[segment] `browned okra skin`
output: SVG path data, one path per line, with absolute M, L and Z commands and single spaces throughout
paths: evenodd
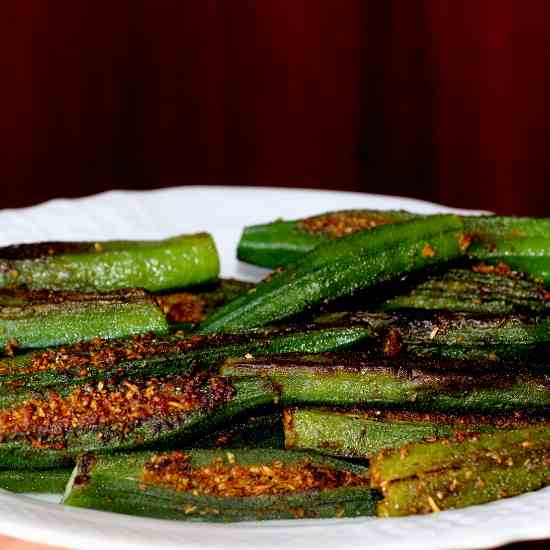
M 393 452 L 383 451 L 371 462 L 371 482 L 373 487 L 381 490 L 385 498 L 378 504 L 378 516 L 402 516 L 412 514 L 421 514 L 485 503 L 539 489 L 550 484 L 550 425 L 543 424 L 526 428 L 479 435 L 461 435 L 454 438 L 428 443 L 413 443 Z

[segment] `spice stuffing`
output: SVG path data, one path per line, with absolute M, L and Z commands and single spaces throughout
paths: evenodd
M 154 455 L 145 465 L 140 479 L 143 483 L 162 486 L 178 491 L 189 492 L 195 495 L 208 495 L 220 497 L 248 497 L 268 495 L 278 495 L 306 491 L 323 490 L 368 485 L 368 478 L 346 471 L 323 465 L 314 464 L 306 460 L 295 464 L 284 464 L 280 461 L 274 461 L 268 464 L 240 465 L 231 453 L 227 453 L 227 461 L 217 458 L 207 466 L 192 466 L 187 455 L 180 451 Z
M 119 435 L 124 435 L 150 418 L 173 419 L 197 409 L 206 410 L 226 402 L 232 397 L 234 390 L 229 380 L 219 377 L 210 377 L 204 373 L 192 376 L 173 376 L 169 379 L 151 378 L 144 381 L 125 381 L 113 383 L 84 384 L 65 396 L 50 390 L 45 398 L 32 398 L 13 408 L 0 411 L 0 441 L 15 439 L 25 439 L 36 447 L 65 449 L 67 433 L 77 430 L 98 429 L 98 438 L 101 439 L 100 427 L 108 427 Z
M 392 220 L 380 214 L 376 213 L 344 211 L 309 218 L 299 222 L 299 227 L 311 234 L 324 234 L 330 238 L 338 238 L 358 231 L 371 229 L 377 226 L 392 223 Z

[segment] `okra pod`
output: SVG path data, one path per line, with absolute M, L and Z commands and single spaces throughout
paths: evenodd
M 252 377 L 239 380 L 199 373 L 184 375 L 173 375 L 165 378 L 153 377 L 136 380 L 122 380 L 83 384 L 78 386 L 59 386 L 40 391 L 21 391 L 2 398 L 0 406 L 0 469 L 42 469 L 65 466 L 81 453 L 89 451 L 104 453 L 172 444 L 197 438 L 200 434 L 229 422 L 240 415 L 250 414 L 255 408 L 269 406 L 278 400 L 278 394 L 268 381 Z
M 143 288 L 149 291 L 162 291 L 186 287 L 203 283 L 216 279 L 219 273 L 219 258 L 212 238 L 207 232 L 193 235 L 183 235 L 156 241 L 60 242 L 51 242 L 17 245 L 0 248 L 0 287 L 23 286 L 32 289 L 73 290 L 84 292 L 108 292 L 124 288 Z
M 369 407 L 396 408 L 428 412 L 441 412 L 451 414 L 502 414 L 520 412 L 527 414 L 548 414 L 550 410 L 550 385 L 546 370 L 539 371 L 517 364 L 486 362 L 409 360 L 405 359 L 375 358 L 356 353 L 303 356 L 257 357 L 253 359 L 228 359 L 220 366 L 220 373 L 227 376 L 256 376 L 273 381 L 279 390 L 282 402 L 287 405 L 311 404 L 333 406 L 349 406 L 364 405 Z
M 459 217 L 442 215 L 410 221 L 399 224 L 379 226 L 368 232 L 359 232 L 333 242 L 321 245 L 305 256 L 292 268 L 276 273 L 244 295 L 237 298 L 216 312 L 199 326 L 198 333 L 225 332 L 245 330 L 275 322 L 301 312 L 326 300 L 346 296 L 384 281 L 394 279 L 420 268 L 442 263 L 461 256 L 468 244 L 462 233 L 463 225 Z
M 379 488 L 385 497 L 378 505 L 378 514 L 382 516 L 398 516 L 427 513 L 479 504 L 539 489 L 550 484 L 550 426 L 546 424 L 515 430 L 508 430 L 478 435 L 465 435 L 447 440 L 409 444 L 397 451 L 382 451 L 371 463 L 371 476 L 373 487 Z
M 37 348 L 72 344 L 97 338 L 122 338 L 149 332 L 160 334 L 168 333 L 168 325 L 163 313 L 151 297 L 141 290 L 128 290 L 115 292 L 108 294 L 98 294 L 65 292 L 13 290 L 3 289 L 0 293 L 0 346 L 9 350 L 16 348 Z
M 378 347 L 389 355 L 406 354 L 412 356 L 478 360 L 513 360 L 545 362 L 548 357 L 550 338 L 550 317 L 544 315 L 518 314 L 500 316 L 496 315 L 458 313 L 441 311 L 402 310 L 391 313 L 355 312 L 330 313 L 314 319 L 321 325 L 325 322 L 354 326 L 365 326 L 376 335 L 380 342 Z
M 350 210 L 331 212 L 304 219 L 291 221 L 279 220 L 271 223 L 246 227 L 243 232 L 238 248 L 238 255 L 240 259 L 259 266 L 274 268 L 298 262 L 303 255 L 321 244 L 340 238 L 355 232 L 367 230 L 382 224 L 397 223 L 420 217 L 418 214 L 402 211 Z M 543 279 L 547 284 L 550 280 L 550 218 L 538 218 L 491 216 L 464 216 L 466 232 L 474 238 L 468 254 L 473 258 L 484 260 L 507 261 L 516 271 L 525 271 Z
M 550 294 L 541 282 L 533 280 L 521 273 L 513 271 L 504 264 L 492 266 L 482 264 L 462 269 L 452 269 L 441 274 L 430 276 L 406 293 L 392 297 L 382 303 L 377 309 L 389 311 L 406 308 L 502 315 L 524 312 L 545 313 L 550 312 Z
M 73 468 L 60 468 L 56 469 L 36 470 L 0 470 L 0 488 L 15 493 L 63 493 L 71 476 Z
M 546 284 L 550 284 L 550 218 L 532 218 L 493 216 L 465 217 L 465 224 L 468 232 L 472 237 L 472 243 L 468 252 L 472 258 L 491 262 L 504 262 L 514 270 L 528 273 L 535 277 L 540 278 Z
M 261 449 L 261 450 L 176 451 L 169 453 L 140 453 L 107 457 L 85 455 L 77 464 L 63 501 L 67 505 L 166 519 L 227 522 L 276 519 L 346 517 L 373 515 L 378 492 L 370 488 L 367 468 L 312 454 Z
M 284 411 L 284 425 L 285 445 L 286 449 L 310 450 L 336 457 L 369 459 L 384 448 L 399 448 L 407 443 L 443 437 L 449 437 L 456 433 L 493 431 L 499 428 L 517 427 L 535 421 L 518 415 L 498 416 L 469 415 L 465 416 L 372 409 L 339 410 L 323 408 L 289 408 Z
M 18 388 L 36 389 L 63 384 L 71 385 L 90 381 L 121 377 L 134 378 L 144 375 L 163 375 L 188 372 L 197 365 L 207 369 L 228 357 L 237 357 L 253 354 L 288 353 L 292 352 L 311 353 L 347 349 L 372 336 L 369 327 L 305 326 L 274 330 L 265 330 L 246 334 L 181 337 L 177 335 L 154 336 L 149 334 L 122 340 L 97 340 L 51 350 L 31 352 L 24 355 L 3 358 L 0 362 L 0 396 L 10 394 Z
M 471 257 L 477 260 L 481 260 L 494 263 L 504 262 L 514 270 L 528 273 L 532 276 L 540 280 L 546 285 L 550 285 L 550 233 L 548 238 L 504 239 L 500 239 L 478 242 L 474 241 L 469 252 Z
M 278 220 L 270 223 L 245 227 L 238 245 L 237 255 L 240 260 L 256 265 L 269 268 L 276 268 L 298 262 L 303 255 L 309 252 L 319 245 L 361 230 L 368 230 L 380 225 L 403 222 L 419 216 L 403 211 L 353 210 L 343 211 L 331 212 L 308 218 L 290 221 Z

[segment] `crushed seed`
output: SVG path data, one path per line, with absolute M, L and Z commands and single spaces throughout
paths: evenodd
M 170 453 L 156 454 L 145 465 L 140 477 L 141 481 L 148 484 L 166 487 L 177 491 L 190 492 L 195 496 L 208 495 L 223 497 L 240 497 L 285 494 L 304 491 L 322 490 L 369 485 L 369 479 L 347 471 L 314 464 L 305 460 L 295 464 L 284 464 L 278 460 L 267 464 L 261 464 L 242 466 L 235 460 L 227 463 L 220 458 L 215 459 L 207 466 L 192 466 L 187 455 L 180 451 L 175 451 Z
M 48 391 L 46 398 L 32 398 L 11 409 L 0 410 L 0 442 L 7 440 L 26 440 L 35 447 L 61 449 L 66 447 L 67 434 L 76 430 L 87 430 L 107 426 L 118 435 L 125 435 L 152 417 L 169 420 L 176 419 L 197 409 L 208 410 L 228 401 L 234 394 L 234 389 L 228 378 L 212 377 L 205 373 L 185 376 L 172 376 L 168 379 L 152 378 L 137 382 L 97 383 L 80 386 L 64 397 L 54 391 Z M 104 429 L 101 433 L 101 440 L 105 437 Z
M 151 334 L 133 336 L 129 339 L 111 340 L 97 339 L 51 350 L 33 355 L 28 365 L 23 367 L 19 366 L 9 370 L 4 362 L 1 374 L 10 374 L 10 370 L 18 374 L 30 373 L 44 371 L 53 371 L 60 372 L 73 371 L 78 372 L 81 377 L 88 374 L 89 369 L 106 370 L 115 366 L 124 361 L 145 359 L 158 355 L 190 351 L 199 348 L 213 339 L 201 336 L 193 336 L 188 338 L 174 337 L 159 338 Z
M 203 321 L 206 316 L 206 301 L 199 296 L 189 293 L 184 292 L 158 296 L 157 302 L 170 322 L 177 323 L 188 323 L 195 324 Z
M 327 214 L 306 219 L 299 222 L 299 227 L 311 234 L 324 234 L 330 238 L 338 238 L 358 231 L 371 229 L 379 225 L 390 224 L 394 221 L 380 214 L 363 212 L 344 211 L 335 213 Z

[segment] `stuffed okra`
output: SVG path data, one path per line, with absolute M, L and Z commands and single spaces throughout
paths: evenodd
M 392 310 L 408 308 L 501 315 L 524 312 L 543 313 L 550 313 L 550 294 L 541 282 L 533 280 L 524 274 L 513 271 L 506 265 L 501 263 L 496 266 L 477 264 L 468 269 L 452 269 L 441 274 L 432 275 L 405 293 L 394 296 L 383 302 L 379 309 Z
M 276 384 L 284 404 L 311 404 L 337 406 L 349 406 L 362 405 L 454 414 L 500 414 L 520 411 L 529 414 L 548 414 L 550 410 L 550 386 L 547 370 L 535 371 L 519 364 L 509 364 L 490 362 L 438 361 L 374 358 L 355 353 L 303 356 L 257 357 L 253 359 L 227 360 L 220 368 L 221 374 L 231 376 L 249 376 L 254 375 L 271 380 Z
M 309 252 L 322 243 L 342 237 L 361 230 L 367 230 L 382 225 L 407 221 L 419 216 L 405 211 L 347 210 L 331 212 L 308 218 L 290 221 L 278 220 L 270 223 L 245 227 L 238 245 L 237 254 L 240 260 L 256 265 L 269 268 L 276 268 L 297 262 L 304 254 Z
M 316 317 L 315 321 L 321 325 L 326 322 L 352 326 L 364 326 L 377 336 L 379 350 L 388 355 L 408 354 L 412 356 L 478 360 L 516 360 L 542 362 L 547 361 L 550 344 L 550 316 L 529 314 L 497 315 L 458 313 L 439 311 L 425 311 L 416 309 L 377 313 L 360 311 L 352 312 L 336 312 Z
M 175 451 L 168 453 L 141 453 L 108 457 L 83 456 L 76 467 L 64 498 L 63 504 L 122 513 L 168 519 L 232 522 L 236 521 L 305 518 L 331 518 L 373 515 L 378 497 L 377 491 L 370 488 L 367 468 L 312 454 L 261 449 L 263 450 Z
M 67 345 L 98 338 L 122 338 L 149 332 L 160 334 L 168 333 L 168 324 L 161 310 L 151 297 L 141 290 L 127 290 L 104 294 L 65 292 L 13 290 L 3 289 L 0 293 L 0 348 L 5 348 L 9 351 L 18 348 L 36 348 L 60 345 Z
M 380 489 L 385 497 L 378 505 L 378 514 L 382 516 L 398 516 L 427 513 L 485 503 L 539 489 L 550 484 L 550 426 L 546 425 L 470 436 L 462 434 L 458 437 L 434 442 L 410 444 L 396 451 L 384 451 L 371 462 L 371 474 L 373 487 Z
M 199 326 L 198 333 L 227 332 L 260 327 L 302 312 L 324 301 L 354 294 L 355 292 L 398 277 L 421 268 L 442 263 L 460 257 L 468 246 L 468 239 L 464 237 L 462 221 L 456 216 L 443 215 L 417 219 L 399 224 L 379 226 L 368 232 L 359 232 L 318 247 L 302 258 L 295 266 L 275 274 L 217 311 Z
M 345 349 L 373 336 L 368 327 L 306 327 L 285 329 L 256 332 L 246 334 L 182 337 L 178 335 L 168 335 L 157 337 L 149 334 L 122 340 L 95 340 L 53 350 L 31 352 L 23 355 L 3 358 L 0 362 L 0 395 L 8 395 L 18 388 L 38 389 L 49 386 L 63 384 L 69 385 L 121 376 L 132 378 L 148 375 L 164 375 L 187 372 L 197 365 L 208 369 L 227 357 L 239 357 L 251 354 L 287 353 L 291 352 L 312 353 Z
M 347 458 L 369 459 L 381 450 L 388 448 L 399 448 L 408 443 L 444 437 L 449 437 L 456 433 L 483 432 L 529 425 L 542 419 L 519 414 L 494 416 L 474 415 L 455 415 L 436 413 L 420 413 L 412 411 L 355 408 L 350 411 L 324 408 L 287 408 L 284 413 L 285 447 L 291 449 L 310 450 L 329 455 Z
M 405 222 L 420 215 L 402 211 L 349 210 L 324 213 L 318 216 L 291 221 L 280 220 L 266 224 L 246 227 L 239 242 L 238 255 L 240 259 L 260 266 L 273 268 L 299 262 L 301 257 L 318 246 L 353 233 L 371 229 L 379 225 Z M 517 271 L 527 272 L 550 283 L 550 218 L 537 218 L 494 216 L 463 216 L 466 232 L 474 239 L 468 252 L 471 258 L 495 262 L 504 261 Z
M 200 373 L 194 374 L 144 378 L 130 381 L 126 379 L 69 386 L 52 387 L 42 391 L 20 391 L 0 399 L 0 469 L 42 469 L 65 466 L 81 453 L 91 451 L 103 453 L 170 444 L 197 438 L 198 434 L 214 429 L 259 407 L 271 405 L 278 400 L 278 394 L 269 381 L 256 378 L 234 379 Z
M 193 235 L 184 235 L 157 241 L 60 242 L 50 242 L 17 245 L 0 248 L 0 287 L 23 286 L 32 289 L 73 290 L 84 292 L 107 292 L 124 288 L 143 288 L 149 291 L 162 291 L 186 287 L 215 280 L 219 273 L 219 259 L 213 239 L 208 233 L 200 233 Z

